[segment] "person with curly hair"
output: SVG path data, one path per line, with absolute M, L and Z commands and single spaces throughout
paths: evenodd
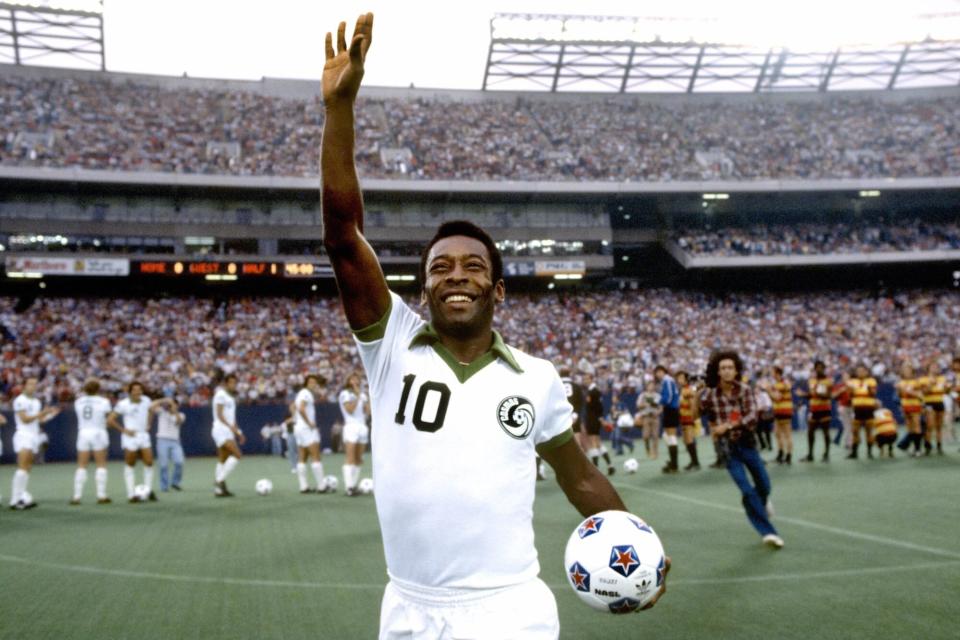
M 704 397 L 705 402 L 703 410 L 707 416 L 711 431 L 717 438 L 726 455 L 728 472 L 742 493 L 742 502 L 749 520 L 762 537 L 763 543 L 772 548 L 779 549 L 784 546 L 784 542 L 770 521 L 772 506 L 769 500 L 772 485 L 756 446 L 755 430 L 758 416 L 753 391 L 742 379 L 744 368 L 742 360 L 737 352 L 730 350 L 723 350 L 712 353 L 706 368 L 706 385 L 708 390 Z

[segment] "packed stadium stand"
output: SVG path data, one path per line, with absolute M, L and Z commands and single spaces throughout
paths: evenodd
M 955 90 L 748 96 L 582 96 L 373 89 L 366 91 L 358 109 L 358 164 L 363 175 L 372 178 L 481 181 L 644 181 L 920 177 L 960 175 L 960 109 Z M 260 176 L 316 176 L 323 111 L 316 82 L 223 82 L 12 68 L 6 67 L 0 81 L 0 165 Z

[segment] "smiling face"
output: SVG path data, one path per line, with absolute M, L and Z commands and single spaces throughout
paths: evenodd
M 485 245 L 476 239 L 465 236 L 450 236 L 437 241 L 431 248 L 426 261 L 426 277 L 421 298 L 429 305 L 433 326 L 439 334 L 461 339 L 477 336 L 491 329 L 495 305 L 503 301 L 505 293 L 504 281 L 493 282 L 491 260 Z

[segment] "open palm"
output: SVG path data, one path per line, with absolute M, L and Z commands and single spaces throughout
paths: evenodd
M 325 62 L 322 80 L 322 95 L 325 102 L 329 103 L 342 100 L 352 102 L 357 95 L 364 72 L 364 61 L 372 40 L 373 14 L 368 13 L 358 17 L 349 48 L 345 40 L 346 23 L 340 22 L 337 32 L 337 51 L 334 51 L 331 32 L 326 34 L 325 49 Z

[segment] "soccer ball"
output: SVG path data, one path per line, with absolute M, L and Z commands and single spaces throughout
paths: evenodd
M 325 483 L 327 488 L 332 491 L 336 491 L 339 486 L 338 477 L 334 475 L 329 475 L 325 477 Z
M 271 493 L 273 488 L 273 484 L 271 480 L 266 478 L 262 478 L 257 481 L 255 485 L 255 489 L 257 494 L 261 496 L 266 496 Z
M 148 500 L 150 493 L 150 488 L 145 484 L 139 484 L 134 487 L 134 497 L 141 501 L 145 501 Z
M 624 471 L 629 474 L 633 474 L 637 472 L 639 465 L 638 461 L 634 458 L 630 458 L 625 460 L 623 464 Z
M 374 486 L 372 478 L 363 478 L 358 484 L 357 489 L 361 494 L 368 495 L 373 493 Z
M 592 608 L 613 613 L 626 613 L 636 611 L 649 603 L 657 594 L 665 576 L 665 556 L 663 546 L 653 529 L 637 516 L 621 511 L 610 510 L 588 517 L 571 534 L 566 547 L 564 565 L 569 584 L 580 598 Z

